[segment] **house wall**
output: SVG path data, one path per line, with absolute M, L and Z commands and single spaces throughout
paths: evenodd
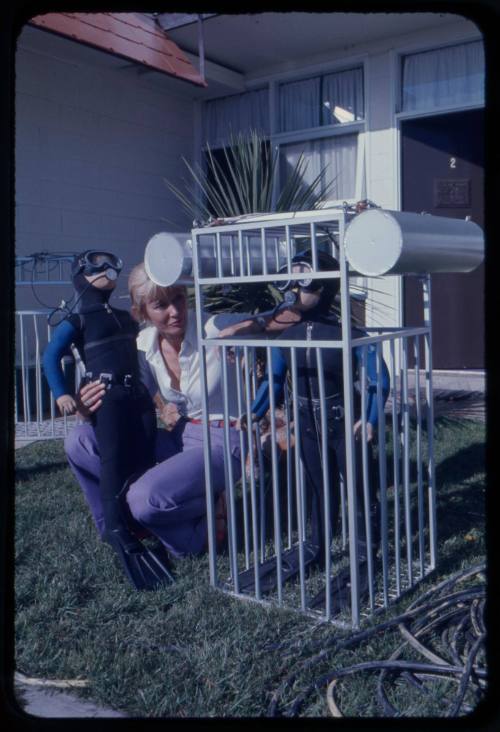
M 400 209 L 400 145 L 398 103 L 399 81 L 399 54 L 434 48 L 447 44 L 480 38 L 480 33 L 475 24 L 459 16 L 450 16 L 449 23 L 410 34 L 404 34 L 353 46 L 346 44 L 345 48 L 332 49 L 331 53 L 312 56 L 307 59 L 290 60 L 285 64 L 268 68 L 256 74 L 248 74 L 245 78 L 247 88 L 259 87 L 264 83 L 289 80 L 295 76 L 319 73 L 339 67 L 363 64 L 365 73 L 366 190 L 368 198 L 386 209 Z M 402 325 L 401 277 L 394 276 L 368 281 L 368 297 L 366 303 L 366 322 L 368 326 L 383 324 L 394 326 Z
M 43 251 L 80 251 L 87 248 L 107 248 L 124 259 L 124 274 L 143 257 L 144 246 L 152 235 L 162 230 L 187 231 L 191 223 L 164 184 L 164 177 L 178 183 L 183 173 L 181 155 L 193 159 L 194 113 L 189 84 L 184 97 L 168 87 L 168 78 L 154 72 L 144 73 L 139 66 L 41 30 L 25 27 L 19 39 L 16 57 L 16 223 L 16 256 Z M 41 287 L 36 289 L 42 300 L 55 305 L 71 288 Z M 38 307 L 29 286 L 17 287 L 17 309 Z M 122 274 L 114 299 L 126 292 L 126 277 Z
M 200 159 L 201 141 L 201 104 L 193 101 L 191 87 L 155 73 L 144 73 L 134 64 L 37 29 L 26 28 L 20 38 L 17 56 L 16 183 L 16 254 L 26 254 L 42 250 L 78 250 L 99 245 L 112 248 L 124 258 L 127 269 L 140 260 L 148 237 L 160 230 L 188 230 L 191 223 L 163 184 L 163 176 L 178 182 L 183 172 L 181 157 Z M 265 83 L 363 62 L 365 73 L 366 115 L 366 195 L 381 206 L 394 210 L 400 207 L 399 135 L 397 106 L 399 54 L 470 39 L 480 35 L 474 24 L 455 15 L 446 26 L 335 49 L 329 53 L 293 60 L 244 77 L 245 88 L 252 89 Z M 366 306 L 367 324 L 401 325 L 400 277 L 389 277 L 372 284 L 377 293 L 368 297 Z M 36 306 L 27 287 L 18 288 L 18 307 Z M 125 277 L 121 277 L 120 292 L 124 293 Z
M 402 36 L 384 44 L 378 44 L 369 51 L 366 68 L 367 114 L 367 183 L 368 198 L 385 208 L 399 210 L 401 206 L 401 178 L 398 109 L 400 55 L 405 53 L 433 48 L 478 37 L 479 31 L 473 23 L 464 20 L 449 23 L 448 28 L 431 29 L 410 35 Z M 403 326 L 402 277 L 385 277 L 376 280 L 377 294 L 367 298 L 367 325 L 379 325 L 382 313 L 384 321 L 393 326 Z

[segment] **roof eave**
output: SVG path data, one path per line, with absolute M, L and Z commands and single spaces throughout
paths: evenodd
M 206 87 L 207 83 L 178 46 L 168 38 L 165 32 L 150 25 L 137 14 L 131 13 L 49 13 L 31 18 L 30 23 L 38 27 L 70 38 L 74 40 L 131 60 L 160 72 L 201 87 Z

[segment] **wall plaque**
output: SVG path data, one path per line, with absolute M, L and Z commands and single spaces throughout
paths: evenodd
M 471 204 L 470 187 L 471 179 L 434 179 L 434 206 L 437 208 L 470 208 Z

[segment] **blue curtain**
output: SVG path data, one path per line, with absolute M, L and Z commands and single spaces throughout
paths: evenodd
M 308 162 L 307 168 L 304 178 L 306 183 L 310 183 L 315 179 L 322 169 L 326 167 L 324 183 L 334 182 L 328 198 L 341 200 L 355 197 L 355 182 L 357 154 L 357 134 L 350 134 L 290 144 L 280 145 L 280 181 L 282 186 L 286 178 L 290 175 L 302 153 Z
M 477 41 L 409 55 L 403 58 L 402 89 L 402 111 L 416 111 L 443 108 L 484 102 L 484 50 L 482 41 Z
M 362 120 L 364 115 L 363 72 L 361 68 L 357 68 L 302 80 L 280 84 L 279 90 L 279 130 L 283 132 Z
M 281 132 L 317 127 L 321 125 L 320 88 L 320 76 L 309 79 L 291 82 L 280 85 L 279 90 L 279 128 Z
M 265 136 L 269 136 L 269 101 L 267 89 L 252 91 L 208 101 L 203 106 L 203 123 L 202 144 L 203 148 L 207 143 L 213 148 L 227 146 L 231 134 L 244 133 L 254 130 Z
M 360 68 L 327 75 L 323 76 L 322 95 L 322 121 L 323 125 L 342 123 L 363 120 L 364 115 L 363 72 Z

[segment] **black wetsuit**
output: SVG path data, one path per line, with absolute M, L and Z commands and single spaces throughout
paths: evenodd
M 71 315 L 58 326 L 44 354 L 44 369 L 51 388 L 56 398 L 67 392 L 60 364 L 61 356 L 68 352 L 70 343 L 74 343 L 82 355 L 87 371 L 95 380 L 102 374 L 111 374 L 111 383 L 104 396 L 102 405 L 92 416 L 101 462 L 100 484 L 106 532 L 122 528 L 125 520 L 123 509 L 117 497 L 130 475 L 143 473 L 155 463 L 156 416 L 154 406 L 146 387 L 140 382 L 136 341 L 138 326 L 128 312 L 110 307 L 108 303 L 110 291 L 94 287 L 80 274 L 74 278 L 76 290 L 82 295 L 79 304 L 79 312 Z
M 318 560 L 322 565 L 325 555 L 325 506 L 323 492 L 323 473 L 320 398 L 316 347 L 306 348 L 296 348 L 297 383 L 300 423 L 300 451 L 312 503 L 311 512 L 312 543 L 318 547 Z M 330 520 L 331 526 L 335 526 L 339 515 L 340 497 L 339 476 L 346 478 L 346 459 L 345 424 L 343 416 L 344 400 L 342 348 L 321 348 L 323 367 L 327 413 L 328 443 L 328 460 L 330 488 L 329 494 L 331 511 Z M 341 325 L 335 315 L 329 315 L 316 308 L 303 314 L 303 320 L 289 327 L 277 337 L 276 343 L 281 339 L 301 341 L 314 340 L 342 341 Z M 361 442 L 356 439 L 356 485 L 358 541 L 364 543 L 365 533 L 361 449 Z M 376 540 L 379 527 L 376 493 L 377 479 L 371 446 L 368 442 L 368 465 L 370 489 L 370 511 L 372 515 L 373 539 Z M 372 347 L 372 377 L 368 379 L 367 418 L 375 424 L 377 415 L 376 400 L 376 374 L 373 380 L 373 361 L 375 353 Z M 260 418 L 268 406 L 268 376 L 259 389 L 252 409 Z M 278 395 L 283 382 L 284 370 L 279 364 L 275 367 L 273 358 L 274 392 Z M 354 422 L 361 416 L 361 395 L 355 388 L 354 393 Z M 383 402 L 387 399 L 389 383 L 388 373 L 384 363 L 382 376 Z M 288 373 L 292 371 L 291 348 L 278 349 L 286 363 Z M 353 360 L 352 364 L 354 381 L 359 373 L 359 354 L 355 354 L 353 349 Z M 352 328 L 352 337 L 360 337 L 367 334 L 363 331 Z

